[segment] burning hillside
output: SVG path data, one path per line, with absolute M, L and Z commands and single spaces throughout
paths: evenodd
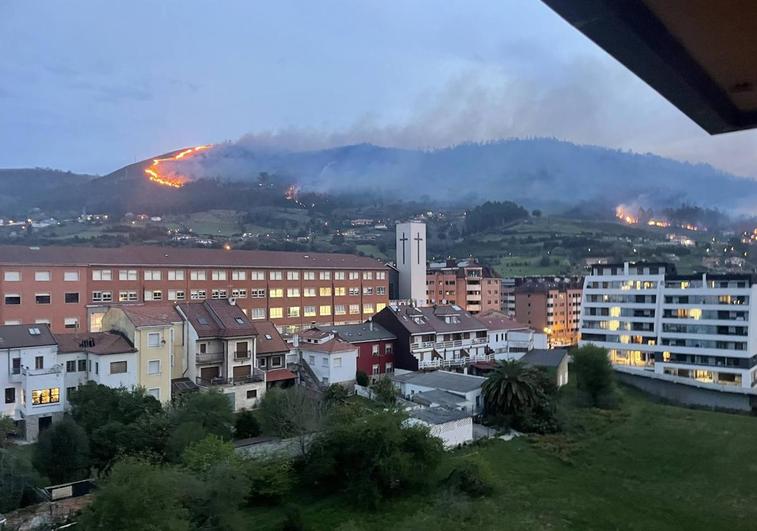
M 166 168 L 166 165 L 160 166 L 163 163 L 170 162 L 174 162 L 190 158 L 200 152 L 210 149 L 213 145 L 202 145 L 186 149 L 173 156 L 169 157 L 153 159 L 152 164 L 144 170 L 150 181 L 163 186 L 175 188 L 181 188 L 190 178 L 180 173 L 175 172 L 170 168 Z
M 631 225 L 646 225 L 650 227 L 663 228 L 676 227 L 696 232 L 708 230 L 708 225 L 717 225 L 721 222 L 724 215 L 719 211 L 686 205 L 673 209 L 665 209 L 660 216 L 651 209 L 647 209 L 620 204 L 615 209 L 616 218 L 626 224 Z

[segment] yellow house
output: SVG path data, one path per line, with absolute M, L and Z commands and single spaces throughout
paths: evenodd
M 171 379 L 182 377 L 187 370 L 184 349 L 183 320 L 172 304 L 158 305 L 133 304 L 109 308 L 102 318 L 102 328 L 119 332 L 129 339 L 138 351 L 138 366 L 137 383 L 163 403 L 171 400 Z

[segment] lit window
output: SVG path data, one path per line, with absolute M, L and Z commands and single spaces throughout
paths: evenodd
M 329 287 L 321 287 L 319 290 L 319 295 L 323 297 L 330 296 L 331 296 L 331 288 Z
M 54 388 L 35 390 L 32 391 L 32 405 L 42 405 L 60 402 L 60 391 L 58 387 Z
M 269 297 L 272 298 L 278 298 L 283 297 L 283 290 L 284 289 L 280 288 L 269 289 Z
M 321 305 L 319 309 L 320 313 L 320 315 L 324 316 L 328 316 L 331 315 L 331 306 L 329 305 Z
M 277 307 L 279 308 L 270 308 L 269 312 L 270 318 L 282 318 L 283 316 L 283 308 Z

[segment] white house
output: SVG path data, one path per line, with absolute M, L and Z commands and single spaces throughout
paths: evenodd
M 473 425 L 471 413 L 438 407 L 414 409 L 409 411 L 409 417 L 406 422 L 410 425 L 420 425 L 428 427 L 432 435 L 441 439 L 446 450 L 473 441 Z
M 481 386 L 486 379 L 478 376 L 438 370 L 429 372 L 402 372 L 398 371 L 392 376 L 392 380 L 404 398 L 412 400 L 416 394 L 421 394 L 421 399 L 429 397 L 428 393 L 432 391 L 442 391 L 463 399 L 457 407 L 475 415 L 483 410 L 483 400 Z
M 298 337 L 295 346 L 301 354 L 302 359 L 311 369 L 321 383 L 325 385 L 336 383 L 351 383 L 355 381 L 357 369 L 358 347 L 342 339 L 333 333 L 316 329 L 304 330 Z
M 57 361 L 57 344 L 46 323 L 33 325 L 12 325 L 0 326 L 0 361 L 6 368 L 0 371 L 0 387 L 3 391 L 4 398 L 0 414 L 11 417 L 29 442 L 36 440 L 39 432 L 49 426 L 63 415 L 65 396 L 63 366 Z
M 548 349 L 548 339 L 545 333 L 536 331 L 529 326 L 518 322 L 499 310 L 489 310 L 478 315 L 476 319 L 487 327 L 488 347 L 496 360 L 517 360 L 527 352 L 534 349 Z

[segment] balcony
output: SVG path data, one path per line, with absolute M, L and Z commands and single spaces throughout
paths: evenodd
M 21 375 L 26 378 L 27 377 L 43 376 L 48 375 L 61 374 L 63 371 L 63 364 L 57 364 L 50 367 L 39 369 L 34 369 L 27 367 L 21 367 Z
M 201 387 L 228 386 L 241 385 L 265 381 L 265 372 L 255 368 L 250 375 L 241 377 L 217 377 L 209 379 L 198 377 L 196 379 L 196 383 Z
M 461 356 L 462 357 L 447 360 L 445 359 L 436 359 L 418 362 L 418 369 L 437 369 L 463 366 L 480 361 L 490 361 L 494 359 L 494 356 L 490 354 L 479 355 Z
M 224 360 L 224 356 L 223 352 L 207 353 L 202 353 L 198 352 L 196 355 L 196 365 L 222 364 Z
M 474 301 L 479 302 L 483 299 L 480 293 L 468 293 L 467 296 L 467 301 L 470 302 Z
M 249 360 L 251 356 L 251 350 L 239 351 L 238 350 L 233 352 L 235 361 L 240 361 Z

